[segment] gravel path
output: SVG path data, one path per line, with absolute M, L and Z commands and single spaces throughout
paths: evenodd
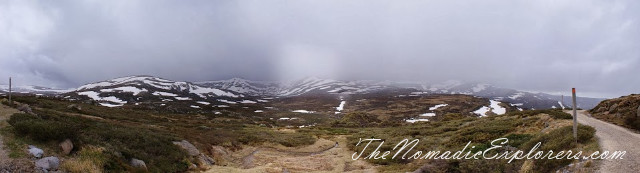
M 588 125 L 593 127 L 597 130 L 596 135 L 599 139 L 599 144 L 603 151 L 624 151 L 628 152 L 624 155 L 622 160 L 602 160 L 602 164 L 598 172 L 608 173 L 609 172 L 615 173 L 622 172 L 640 172 L 640 147 L 637 145 L 640 144 L 640 134 L 635 133 L 625 128 L 599 120 L 592 117 L 585 111 L 578 111 L 578 122 L 582 124 Z M 566 112 L 571 114 L 571 110 Z

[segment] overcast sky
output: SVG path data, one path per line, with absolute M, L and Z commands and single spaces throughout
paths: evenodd
M 26 84 L 65 88 L 121 76 L 144 74 L 175 80 L 197 81 L 223 79 L 233 77 L 268 80 L 289 79 L 305 76 L 315 76 L 342 79 L 387 79 L 391 80 L 436 82 L 455 80 L 491 83 L 498 86 L 531 91 L 560 92 L 575 87 L 591 96 L 614 97 L 640 92 L 640 1 L 540 0 L 431 1 L 315 0 L 280 0 L 187 1 L 87 0 L 65 1 L 0 0 L 0 77 L 4 79 L 13 76 L 18 84 Z

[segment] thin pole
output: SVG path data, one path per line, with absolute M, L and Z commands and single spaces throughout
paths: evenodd
M 576 92 L 575 88 L 572 88 L 572 92 L 573 110 L 573 136 L 577 144 L 577 114 L 576 97 Z
M 10 105 L 14 104 L 12 102 L 12 80 L 10 76 L 9 81 L 9 101 Z

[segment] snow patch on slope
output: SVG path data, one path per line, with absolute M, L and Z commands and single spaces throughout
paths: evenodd
M 490 111 L 498 115 L 501 115 L 506 113 L 506 108 L 503 107 L 499 105 L 501 102 L 493 100 L 490 100 L 490 107 L 484 106 L 475 111 L 473 111 L 473 113 L 481 116 L 482 117 L 484 117 L 488 115 L 486 114 Z
M 96 101 L 105 101 L 109 102 L 118 103 L 117 107 L 118 106 L 121 106 L 127 103 L 127 101 L 120 100 L 120 99 L 114 96 L 104 97 L 100 97 L 99 95 L 100 93 L 93 91 L 84 91 L 86 92 L 81 92 L 77 94 L 79 95 L 83 95 L 88 97 Z M 116 105 L 114 104 L 106 103 L 102 104 L 101 102 L 101 105 L 111 107 L 115 107 Z
M 425 113 L 420 115 L 421 116 L 425 116 L 432 117 L 436 116 L 436 113 Z
M 346 101 L 341 101 L 340 105 L 337 107 L 336 108 L 337 111 L 342 111 L 343 110 L 346 103 Z
M 448 104 L 439 104 L 437 105 L 436 105 L 432 107 L 431 107 L 428 109 L 432 111 L 437 109 L 439 109 L 437 108 L 448 106 Z
M 513 95 L 507 97 L 513 100 L 517 99 L 524 96 L 526 94 L 522 92 L 518 92 Z
M 506 113 L 506 108 L 503 107 L 498 104 L 502 103 L 494 100 L 490 100 L 490 105 L 492 112 L 493 112 L 498 115 L 501 115 Z
M 161 96 L 165 96 L 174 97 L 178 96 L 177 94 L 165 92 L 155 91 L 157 92 L 152 93 L 152 95 Z
M 295 110 L 291 112 L 300 113 L 315 113 L 315 111 L 300 110 Z
M 430 120 L 426 119 L 406 119 L 408 120 L 404 120 L 409 123 L 422 122 L 427 122 Z
M 244 100 L 239 103 L 248 104 L 253 104 L 257 103 L 257 102 L 249 100 Z
M 143 88 L 144 89 L 142 89 L 135 87 L 127 86 L 123 86 L 125 87 L 120 87 L 108 89 L 102 89 L 99 91 L 104 92 L 115 92 L 113 91 L 128 92 L 134 94 L 132 95 L 137 95 L 142 92 L 148 92 L 148 90 Z

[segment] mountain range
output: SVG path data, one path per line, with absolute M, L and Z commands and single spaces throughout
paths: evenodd
M 542 109 L 570 107 L 570 97 L 563 103 L 562 96 L 540 93 L 526 92 L 512 89 L 497 87 L 489 84 L 475 83 L 466 83 L 458 81 L 449 81 L 437 84 L 429 84 L 416 82 L 375 81 L 367 80 L 346 81 L 311 77 L 298 80 L 284 82 L 266 81 L 255 81 L 238 78 L 225 80 L 196 82 L 174 81 L 152 76 L 127 76 L 83 85 L 75 89 L 67 90 L 60 90 L 43 87 L 27 86 L 14 87 L 13 90 L 18 93 L 25 93 L 55 95 L 74 100 L 89 100 L 97 102 L 104 106 L 115 107 L 127 104 L 151 103 L 166 104 L 170 102 L 195 102 L 219 105 L 226 105 L 240 103 L 251 103 L 266 102 L 270 99 L 280 97 L 294 97 L 304 95 L 344 95 L 367 94 L 392 90 L 399 91 L 398 97 L 408 97 L 429 94 L 456 94 L 471 95 L 509 103 L 513 106 L 524 109 Z M 591 109 L 604 99 L 596 98 L 578 97 L 578 107 L 585 109 Z M 0 92 L 7 92 L 8 86 L 0 84 Z

